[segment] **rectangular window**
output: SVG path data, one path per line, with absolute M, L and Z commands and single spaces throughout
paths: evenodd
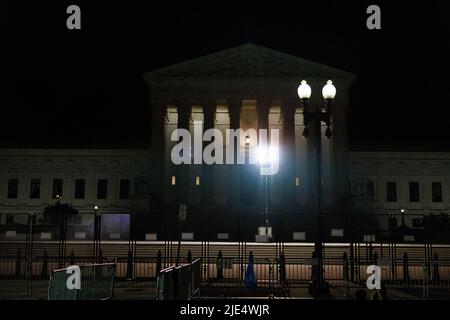
M 412 202 L 419 202 L 420 200 L 419 186 L 419 182 L 409 182 L 409 201 Z
M 369 199 L 373 200 L 374 198 L 375 193 L 374 188 L 374 182 L 369 180 L 367 183 L 367 195 Z
M 119 198 L 122 199 L 129 199 L 130 193 L 130 181 L 127 179 L 122 179 L 120 180 L 119 191 Z
M 31 179 L 30 186 L 30 199 L 39 199 L 40 197 L 40 186 L 41 180 L 39 179 Z
M 85 197 L 85 180 L 83 179 L 76 179 L 75 182 L 75 193 L 74 198 L 77 199 L 84 199 Z
M 62 199 L 63 197 L 63 179 L 53 179 L 53 183 L 52 196 L 53 199 Z
M 441 182 L 432 182 L 432 202 L 442 202 L 442 186 Z
M 396 182 L 389 181 L 391 182 L 386 182 L 386 201 L 389 202 L 396 202 L 397 200 L 397 193 Z
M 18 179 L 16 178 L 12 178 L 8 180 L 8 185 L 7 198 L 12 199 L 17 199 L 18 195 Z
M 300 178 L 301 177 L 297 176 L 295 178 L 295 183 L 296 187 L 300 187 Z
M 172 176 L 171 179 L 171 185 L 174 186 L 176 185 L 176 176 Z
M 196 176 L 195 179 L 195 185 L 198 186 L 200 185 L 200 176 Z
M 98 179 L 97 188 L 97 199 L 107 199 L 107 179 Z

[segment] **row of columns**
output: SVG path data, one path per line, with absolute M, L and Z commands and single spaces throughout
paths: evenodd
M 295 209 L 295 107 L 291 104 L 285 104 L 281 106 L 283 123 L 282 142 L 280 148 L 280 170 L 278 174 L 282 177 L 282 184 L 283 206 L 286 212 Z M 166 106 L 160 105 L 152 109 L 152 117 L 151 162 L 153 175 L 152 179 L 152 207 L 157 210 L 162 208 L 164 201 L 163 197 L 164 175 L 164 161 L 170 161 L 164 157 L 164 141 Z M 230 210 L 238 210 L 240 203 L 240 181 L 241 177 L 240 168 L 237 162 L 237 152 L 234 152 L 234 164 L 229 166 L 231 180 L 229 184 L 227 205 Z M 204 164 L 202 168 L 201 183 L 202 189 L 201 193 L 202 205 L 214 205 L 214 171 L 212 166 Z M 182 164 L 177 166 L 176 198 L 178 203 L 187 203 L 189 194 L 189 165 Z M 177 127 L 189 130 L 191 114 L 191 105 L 185 104 L 177 104 L 178 122 Z M 230 129 L 240 129 L 241 101 L 236 101 L 228 105 Z M 203 105 L 204 123 L 204 131 L 215 126 L 216 103 L 207 103 Z M 268 129 L 269 123 L 270 104 L 266 103 L 257 106 L 259 129 Z M 234 141 L 234 147 L 239 147 L 239 141 Z M 205 146 L 209 142 L 203 142 Z M 260 198 L 258 203 L 262 202 Z

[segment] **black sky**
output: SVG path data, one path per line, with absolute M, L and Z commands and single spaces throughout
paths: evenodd
M 376 2 L 382 9 L 382 29 L 374 31 L 366 29 L 366 8 L 371 2 L 348 3 L 343 2 L 294 1 L 289 5 L 277 2 L 271 6 L 255 2 L 218 4 L 175 2 L 133 4 L 129 1 L 96 3 L 75 1 L 68 2 L 8 2 L 1 5 L 3 40 L 0 77 L 2 82 L 0 98 L 2 109 L 0 144 L 12 146 L 87 146 L 129 147 L 148 145 L 150 133 L 149 93 L 141 76 L 143 72 L 242 44 L 251 42 L 356 73 L 358 78 L 351 91 L 350 140 L 353 147 L 413 148 L 430 149 L 438 148 L 450 149 L 449 119 L 447 110 L 450 106 L 448 79 L 450 67 L 450 3 L 442 1 L 387 3 Z M 69 4 L 78 4 L 82 11 L 82 29 L 77 31 L 66 30 L 66 9 Z

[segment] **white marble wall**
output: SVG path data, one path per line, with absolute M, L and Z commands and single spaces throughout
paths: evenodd
M 81 213 L 91 213 L 95 204 L 105 213 L 111 213 L 120 212 L 125 213 L 135 210 L 148 210 L 148 193 L 144 190 L 137 190 L 138 180 L 140 185 L 144 189 L 150 177 L 149 168 L 149 158 L 147 150 L 79 150 L 73 149 L 69 150 L 59 149 L 0 149 L 0 205 L 1 223 L 5 222 L 7 214 L 32 212 L 41 213 L 45 207 L 55 203 L 58 199 L 52 199 L 52 193 L 53 179 L 63 179 L 63 198 L 61 202 L 70 204 Z M 124 200 L 119 199 L 119 187 L 120 179 L 130 179 L 130 199 Z M 18 178 L 18 199 L 7 199 L 8 180 L 11 178 Z M 108 179 L 107 199 L 97 200 L 97 179 Z M 75 179 L 85 179 L 85 199 L 74 199 Z M 40 188 L 40 199 L 30 199 L 30 183 L 33 178 L 41 179 Z
M 405 209 L 405 214 L 418 214 L 434 212 L 450 213 L 450 153 L 442 152 L 361 152 L 351 151 L 349 155 L 350 180 L 355 194 L 355 188 L 361 187 L 368 178 L 374 182 L 374 199 L 372 200 L 356 195 L 356 211 L 363 213 L 367 212 L 384 213 L 400 213 L 401 208 Z M 395 181 L 397 186 L 397 202 L 386 202 L 386 181 Z M 420 202 L 409 202 L 409 182 L 419 181 Z M 432 202 L 432 182 L 442 182 L 442 202 Z

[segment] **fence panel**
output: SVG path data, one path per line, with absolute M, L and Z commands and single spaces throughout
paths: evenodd
M 115 263 L 105 263 L 103 264 L 93 264 L 80 266 L 81 278 L 81 287 L 79 290 L 75 289 L 68 289 L 67 282 L 72 273 L 67 273 L 68 268 L 53 270 L 49 283 L 48 298 L 50 300 L 98 300 L 111 299 L 113 295 L 113 290 L 115 271 Z
M 157 300 L 190 299 L 199 293 L 201 281 L 201 272 L 202 264 L 201 259 L 196 259 L 191 263 L 175 267 L 171 267 L 161 270 L 158 275 L 157 286 Z

